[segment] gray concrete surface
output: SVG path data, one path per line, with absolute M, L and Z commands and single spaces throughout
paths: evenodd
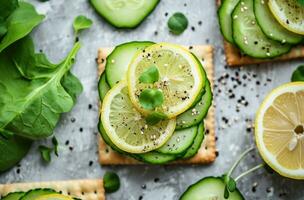
M 117 172 L 121 178 L 122 184 L 121 189 L 117 192 L 106 197 L 110 200 L 138 200 L 141 195 L 143 200 L 176 200 L 189 185 L 206 176 L 217 176 L 227 171 L 239 154 L 254 143 L 252 131 L 250 125 L 260 102 L 271 89 L 290 80 L 291 73 L 301 61 L 249 66 L 238 68 L 225 68 L 222 39 L 219 29 L 216 14 L 216 7 L 213 0 L 163 0 L 149 18 L 135 30 L 118 30 L 110 26 L 94 12 L 87 0 L 52 0 L 43 3 L 36 0 L 30 0 L 37 8 L 41 12 L 46 14 L 46 19 L 32 34 L 36 42 L 37 50 L 42 49 L 54 61 L 58 61 L 65 56 L 73 44 L 72 20 L 78 15 L 83 14 L 94 20 L 94 24 L 91 29 L 82 33 L 80 37 L 82 44 L 73 72 L 79 77 L 85 89 L 71 113 L 64 114 L 55 132 L 60 144 L 59 151 L 59 158 L 53 157 L 52 163 L 48 165 L 42 163 L 37 148 L 40 144 L 50 144 L 50 140 L 36 142 L 29 153 L 20 164 L 4 174 L 0 175 L 0 183 L 40 181 L 91 178 L 99 178 L 103 176 L 104 172 L 109 170 Z M 212 44 L 215 48 L 215 58 L 216 77 L 229 76 L 229 78 L 216 82 L 218 86 L 215 91 L 217 134 L 217 145 L 219 156 L 214 164 L 207 166 L 141 166 L 101 167 L 97 161 L 97 145 L 96 141 L 98 113 L 97 77 L 95 60 L 98 47 L 109 46 L 132 40 L 142 40 L 163 41 L 187 45 L 204 44 Z M 267 199 L 280 200 L 286 199 L 293 200 L 304 199 L 304 182 L 291 180 L 260 170 L 239 181 L 238 185 L 247 200 L 263 200 Z M 168 31 L 166 23 L 169 17 L 164 14 L 170 15 L 179 10 L 186 14 L 191 25 L 182 36 L 173 36 Z M 261 162 L 259 156 L 256 151 L 253 155 L 244 160 L 237 170 L 237 174 Z M 242 95 L 245 100 L 239 106 L 239 112 L 237 112 L 238 101 Z M 229 88 L 235 94 L 235 98 L 230 99 Z M 241 85 L 232 79 L 240 77 Z M 243 105 L 247 100 L 248 106 Z M 197 24 L 202 20 L 202 25 Z M 92 166 L 88 165 L 93 160 Z M 195 30 L 190 29 L 193 25 Z

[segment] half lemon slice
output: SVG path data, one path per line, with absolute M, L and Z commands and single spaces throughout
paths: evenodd
M 260 107 L 257 114 L 255 123 L 255 133 L 257 145 L 260 153 L 267 164 L 280 174 L 287 177 L 297 179 L 304 179 L 304 82 L 295 82 L 283 85 L 272 91 L 266 98 Z
M 110 90 L 105 97 L 102 105 L 101 118 L 102 123 L 107 134 L 111 141 L 120 149 L 127 152 L 132 153 L 145 153 L 156 149 L 160 147 L 166 143 L 170 138 L 175 130 L 176 120 L 174 119 L 162 120 L 154 125 L 149 125 L 147 124 L 144 116 L 135 109 L 130 99 L 127 86 L 126 81 L 121 81 Z
M 134 106 L 143 114 L 149 114 L 150 110 L 144 109 L 139 102 L 139 97 L 142 91 L 149 88 L 156 88 L 163 92 L 164 97 L 164 101 L 161 106 L 157 107 L 155 111 L 163 113 L 169 118 L 173 118 L 190 108 L 193 104 L 205 85 L 206 76 L 201 71 L 201 67 L 194 56 L 186 49 L 180 46 L 166 43 L 159 43 L 150 46 L 137 54 L 130 63 L 127 76 L 128 86 L 130 98 Z M 139 80 L 141 75 L 151 66 L 155 66 L 158 70 L 159 74 L 159 80 L 153 83 L 143 83 Z
M 295 33 L 299 34 L 304 35 L 304 6 L 299 3 L 298 0 L 269 0 L 268 4 L 271 11 L 274 16 L 280 24 L 288 30 Z

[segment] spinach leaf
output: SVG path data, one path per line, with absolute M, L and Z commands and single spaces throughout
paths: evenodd
M 78 79 L 69 71 L 74 62 L 77 53 L 80 47 L 80 43 L 76 43 L 70 53 L 63 61 L 58 64 L 53 64 L 49 62 L 44 54 L 35 54 L 33 41 L 30 37 L 26 37 L 12 45 L 12 46 L 0 54 L 0 119 L 0 131 L 9 131 L 28 138 L 35 139 L 44 138 L 50 136 L 60 117 L 61 113 L 69 112 L 75 104 L 76 98 L 82 91 L 82 86 Z
M 292 82 L 303 81 L 304 81 L 304 65 L 302 65 L 298 67 L 293 73 L 291 79 Z
M 5 138 L 0 135 L 0 172 L 6 171 L 7 170 L 12 167 L 20 161 L 27 153 L 31 146 L 31 141 L 20 137 L 15 135 L 10 137 L 11 138 Z
M 20 39 L 24 37 L 30 33 L 34 27 L 41 23 L 44 18 L 44 16 L 37 13 L 35 9 L 31 4 L 23 2 L 20 2 L 19 5 L 14 11 L 6 20 L 6 29 L 5 34 L 0 42 L 0 52 L 1 52 L 10 45 Z
M 169 18 L 168 22 L 168 26 L 170 30 L 173 34 L 179 35 L 185 31 L 187 29 L 188 25 L 188 20 L 184 14 L 179 12 L 176 13 L 175 13 Z
M 18 0 L 1 0 L 0 13 L 0 19 L 1 17 L 4 21 L 18 6 Z
M 90 28 L 92 26 L 93 22 L 92 20 L 82 15 L 77 16 L 74 20 L 73 25 L 73 26 L 75 34 L 76 37 L 80 31 L 86 29 Z

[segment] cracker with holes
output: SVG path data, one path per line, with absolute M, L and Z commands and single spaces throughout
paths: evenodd
M 274 9 L 273 0 L 256 1 L 250 0 L 230 0 L 232 1 L 224 0 L 225 1 L 216 0 L 218 7 L 219 5 L 218 15 L 221 32 L 224 38 L 224 48 L 227 64 L 230 66 L 236 66 L 268 62 L 283 61 L 304 58 L 304 47 L 303 45 L 304 33 L 296 32 L 293 30 L 289 30 L 292 20 L 295 24 L 304 22 L 303 15 L 299 18 L 293 18 L 292 16 L 298 13 L 304 12 L 304 7 L 293 5 L 297 11 L 293 11 L 294 14 L 287 16 L 286 21 L 290 24 L 281 23 L 276 15 Z M 282 8 L 283 11 L 286 8 Z M 296 1 L 293 3 L 297 4 Z
M 208 45 L 202 45 L 183 47 L 176 45 L 164 43 L 156 44 L 149 42 L 129 42 L 113 48 L 99 48 L 97 57 L 99 81 L 98 85 L 100 100 L 100 116 L 98 128 L 100 133 L 99 139 L 99 160 L 102 165 L 126 165 L 149 164 L 208 164 L 213 162 L 216 158 L 215 131 L 215 122 L 214 109 L 212 105 L 212 88 L 214 76 L 213 59 L 213 47 Z M 159 92 L 163 97 L 163 103 L 150 109 L 145 109 L 152 102 L 157 104 L 159 100 L 157 96 Z M 135 95 L 129 94 L 134 91 Z
M 60 199 L 65 200 L 73 198 L 73 199 L 90 200 L 105 200 L 105 193 L 103 185 L 103 182 L 100 178 L 95 180 L 80 180 L 60 181 L 46 182 L 24 183 L 0 184 L 0 193 L 1 199 L 6 200 L 20 199 L 27 200 L 32 200 L 37 199 L 41 200 L 48 199 L 52 198 L 60 200 Z

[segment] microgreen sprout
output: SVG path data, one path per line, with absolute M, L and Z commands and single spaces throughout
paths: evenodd
M 155 109 L 157 107 L 162 105 L 164 101 L 164 96 L 162 91 L 158 89 L 144 89 L 141 93 L 139 97 L 139 101 L 141 105 L 144 109 L 151 110 Z
M 139 81 L 142 83 L 150 83 L 152 84 L 158 81 L 159 79 L 159 73 L 158 68 L 154 65 L 151 66 L 144 71 L 139 78 Z
M 230 193 L 234 192 L 237 188 L 237 182 L 238 180 L 254 171 L 259 169 L 265 166 L 265 164 L 260 164 L 244 172 L 238 176 L 234 179 L 231 176 L 233 172 L 238 165 L 244 158 L 247 154 L 254 150 L 253 146 L 241 154 L 239 158 L 236 161 L 228 172 L 228 173 L 223 175 L 222 177 L 224 181 L 225 185 L 224 198 L 227 199 L 229 198 Z

